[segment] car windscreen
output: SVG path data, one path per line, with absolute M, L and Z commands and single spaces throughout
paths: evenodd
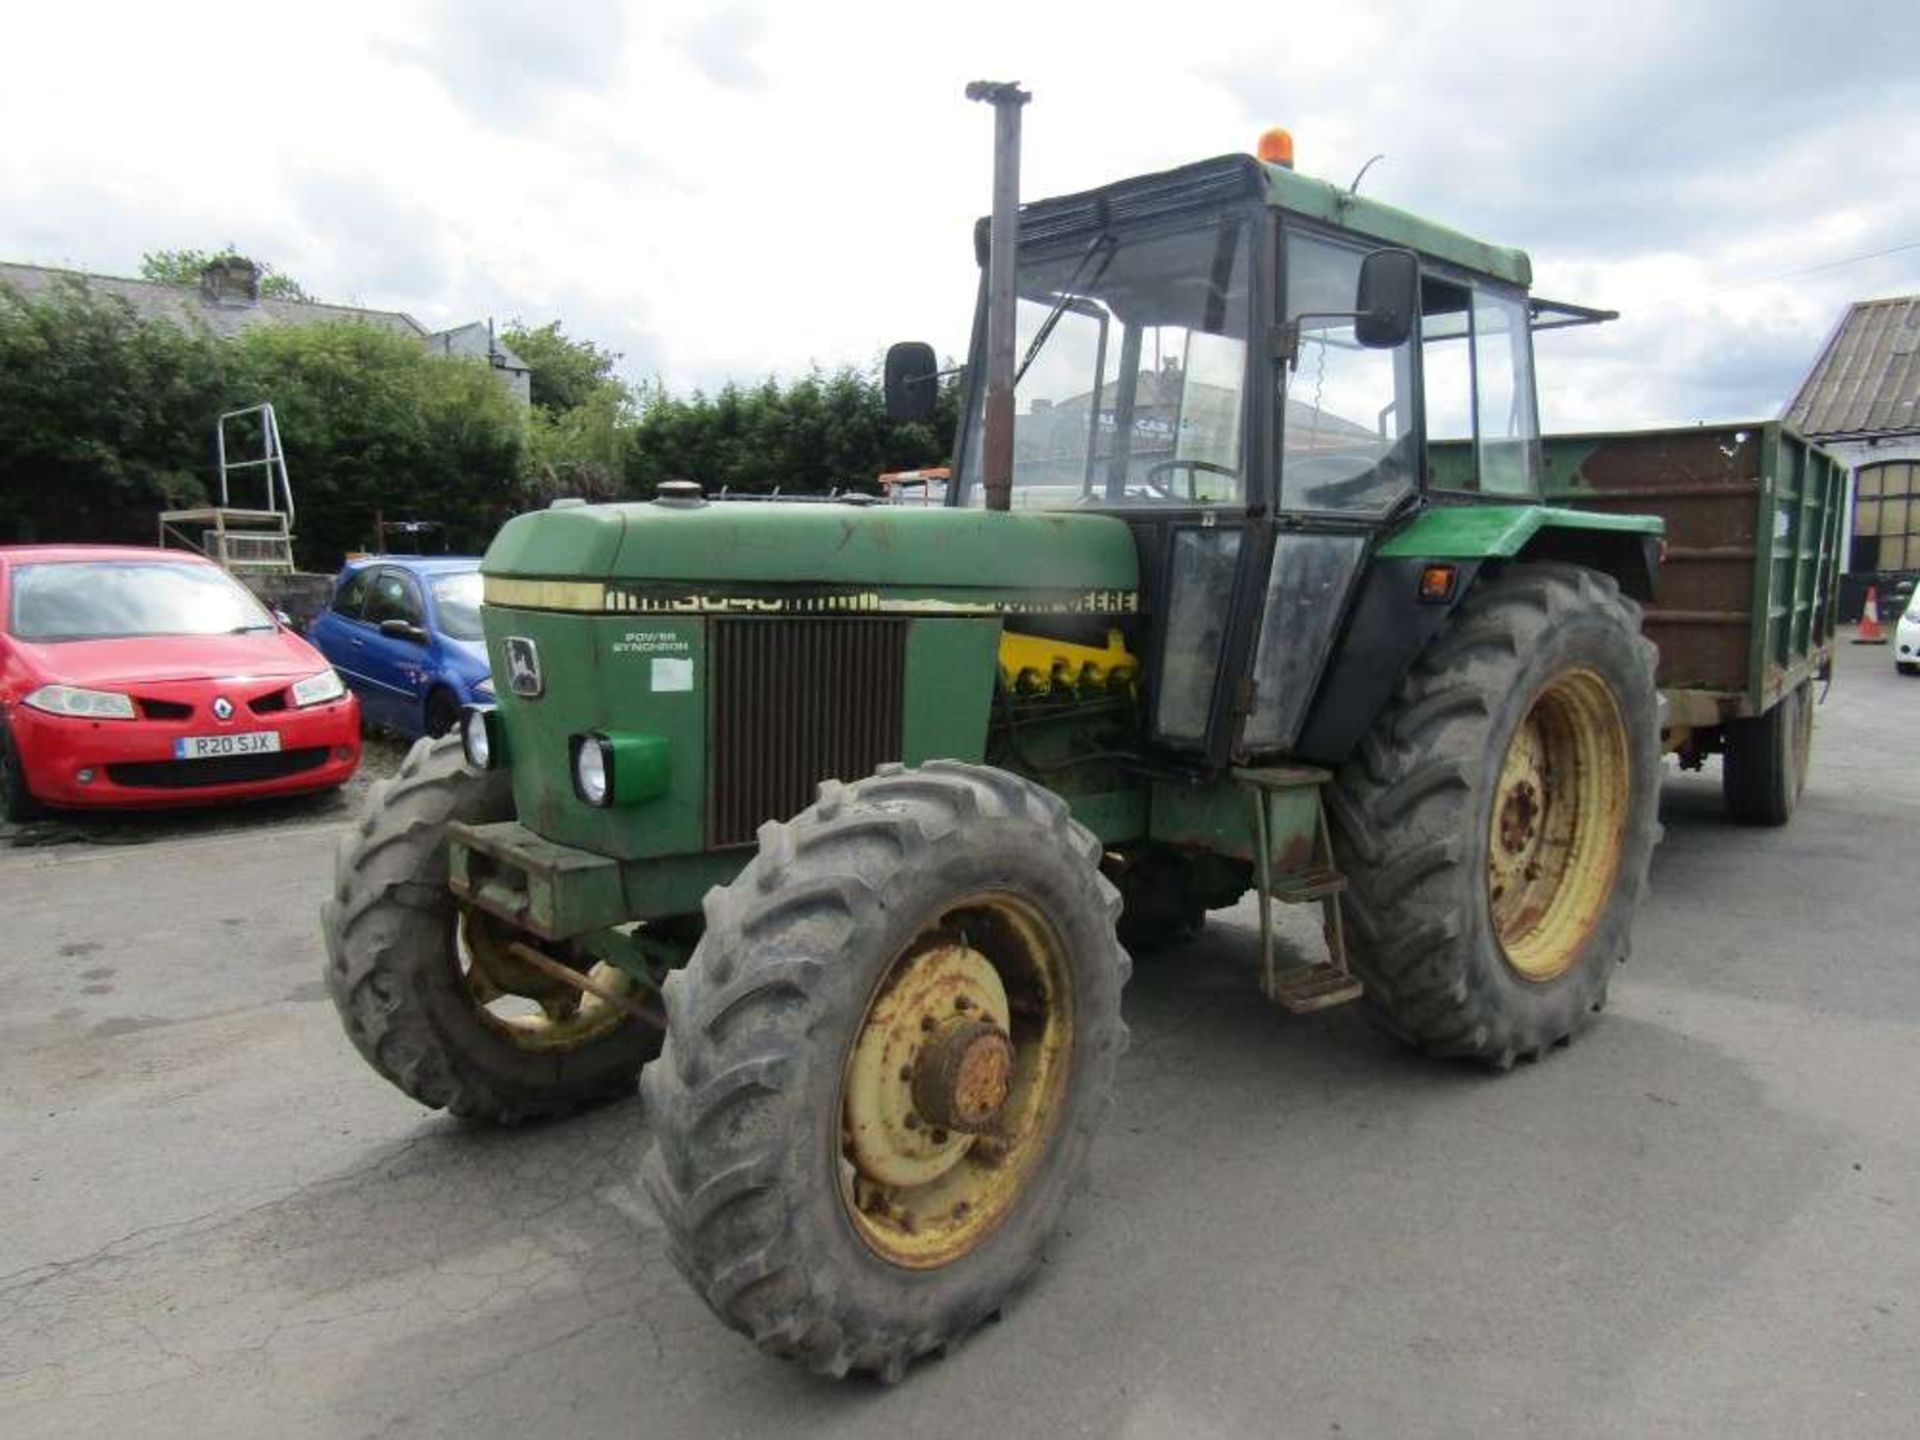
M 482 597 L 482 580 L 479 572 L 475 570 L 434 575 L 430 581 L 438 629 L 449 638 L 462 641 L 478 641 L 484 638 L 480 620 L 480 608 Z
M 212 635 L 275 630 L 274 619 L 256 599 L 224 572 L 204 564 L 132 561 L 46 562 L 18 566 L 12 573 L 9 630 L 19 640 L 45 642 L 161 635 Z

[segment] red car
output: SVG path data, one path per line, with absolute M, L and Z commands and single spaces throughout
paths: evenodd
M 354 774 L 361 756 L 359 704 L 325 660 L 217 565 L 183 552 L 108 546 L 0 546 L 0 812 L 19 820 L 43 805 L 66 807 L 176 806 L 322 790 L 341 785 Z

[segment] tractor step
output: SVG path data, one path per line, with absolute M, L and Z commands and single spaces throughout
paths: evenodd
M 1291 1013 L 1303 1014 L 1333 1007 L 1359 999 L 1364 993 L 1364 986 L 1357 976 L 1330 963 L 1312 962 L 1285 967 L 1274 976 L 1268 996 Z
M 1321 865 L 1279 877 L 1273 883 L 1273 898 L 1284 903 L 1307 903 L 1324 899 L 1344 892 L 1347 884 L 1346 878 L 1330 866 Z

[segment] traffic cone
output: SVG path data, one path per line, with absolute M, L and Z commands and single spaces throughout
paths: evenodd
M 1859 644 L 1885 644 L 1889 636 L 1879 620 L 1877 604 L 1877 589 L 1870 586 L 1866 597 L 1861 620 L 1852 643 Z

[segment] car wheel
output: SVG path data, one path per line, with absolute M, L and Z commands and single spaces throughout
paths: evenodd
M 37 818 L 44 812 L 28 786 L 24 764 L 8 730 L 0 726 L 0 820 L 23 822 Z
M 423 719 L 425 736 L 436 739 L 450 732 L 458 722 L 461 711 L 461 705 L 453 693 L 445 688 L 437 688 L 431 692 L 426 700 Z

